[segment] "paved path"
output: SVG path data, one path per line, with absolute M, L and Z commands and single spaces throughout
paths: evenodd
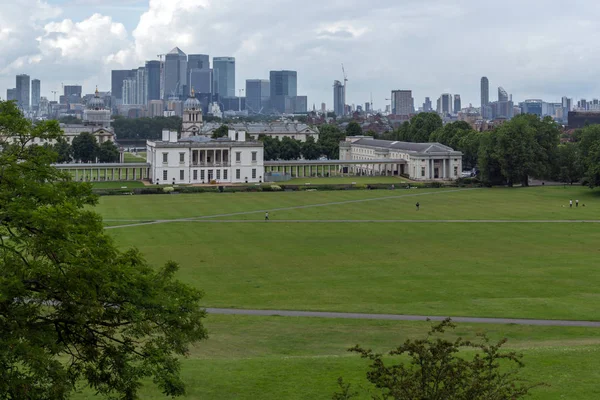
M 411 321 L 424 321 L 428 319 L 435 321 L 441 321 L 448 317 L 436 316 L 402 315 L 390 314 L 341 313 L 337 312 L 288 311 L 284 310 L 260 310 L 240 309 L 206 308 L 208 314 L 235 315 L 266 316 L 305 317 L 330 318 L 353 319 L 382 320 Z M 493 318 L 463 317 L 451 317 L 454 322 L 467 323 L 498 324 L 533 325 L 542 326 L 581 327 L 587 327 L 600 328 L 600 321 L 549 320 L 535 319 Z
M 477 188 L 467 188 L 469 189 L 442 190 L 431 192 L 424 192 L 382 197 L 331 202 L 296 206 L 274 208 L 251 211 L 240 212 L 193 217 L 174 219 L 166 219 L 115 226 L 105 227 L 105 229 L 116 229 L 141 226 L 167 223 L 195 221 L 206 219 L 247 215 L 259 213 L 282 211 L 320 207 L 346 204 L 359 203 L 392 199 L 430 195 L 435 195 L 473 190 L 477 190 Z

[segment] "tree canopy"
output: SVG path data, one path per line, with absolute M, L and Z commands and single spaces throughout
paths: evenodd
M 321 150 L 319 145 L 317 144 L 312 136 L 309 136 L 305 142 L 301 146 L 301 153 L 303 158 L 309 160 L 314 160 L 318 159 L 321 155 Z
M 216 138 L 225 137 L 228 135 L 229 128 L 228 126 L 223 124 L 218 128 L 213 131 L 212 138 Z
M 74 138 L 72 142 L 73 156 L 74 159 L 83 162 L 95 162 L 98 154 L 98 150 L 99 150 L 97 141 L 93 134 L 89 132 L 81 132 L 78 136 Z
M 449 319 L 433 326 L 424 339 L 408 339 L 402 344 L 387 353 L 390 357 L 403 356 L 409 359 L 399 358 L 387 359 L 384 355 L 356 346 L 348 350 L 357 353 L 363 358 L 370 361 L 367 380 L 373 386 L 377 394 L 374 398 L 402 400 L 407 399 L 434 400 L 441 399 L 466 400 L 512 400 L 526 397 L 532 388 L 542 385 L 538 383 L 532 384 L 519 377 L 519 371 L 524 365 L 520 354 L 502 349 L 506 339 L 493 343 L 483 334 L 477 342 L 460 338 L 452 340 L 442 337 L 446 330 L 456 328 Z M 340 378 L 338 382 L 342 390 L 333 396 L 333 400 L 345 400 L 357 397 L 360 393 L 355 391 Z M 459 354 L 463 348 L 470 348 L 472 352 Z
M 319 137 L 318 144 L 321 150 L 322 154 L 326 156 L 329 159 L 339 159 L 339 143 L 344 140 L 346 136 L 337 126 L 333 125 L 323 125 L 319 127 Z
M 176 280 L 177 263 L 169 262 L 160 269 L 153 269 L 136 249 L 121 251 L 105 232 L 101 217 L 90 208 L 98 202 L 89 184 L 73 182 L 69 175 L 51 166 L 58 157 L 49 147 L 28 145 L 35 138 L 47 140 L 60 138 L 61 132 L 57 121 L 41 122 L 34 125 L 24 118 L 12 102 L 0 102 L 0 133 L 17 137 L 14 144 L 4 143 L 0 156 L 0 318 L 0 399 L 66 399 L 78 386 L 85 385 L 104 397 L 136 399 L 142 380 L 150 378 L 167 397 L 181 395 L 186 391 L 179 374 L 178 356 L 187 354 L 189 345 L 205 338 L 207 334 L 202 324 L 205 313 L 200 307 L 201 292 Z
M 349 136 L 358 136 L 363 134 L 362 128 L 356 121 L 352 121 L 347 125 L 346 130 L 346 135 Z
M 295 160 L 301 158 L 301 146 L 299 141 L 286 136 L 281 141 L 279 145 L 279 155 L 282 160 Z
M 163 130 L 180 131 L 182 123 L 182 118 L 175 116 L 171 117 L 159 117 L 149 118 L 145 117 L 141 118 L 130 118 L 118 117 L 112 122 L 112 126 L 118 139 L 160 139 Z
M 111 141 L 104 141 L 99 147 L 97 151 L 98 161 L 104 163 L 111 163 L 118 162 L 120 157 L 119 150 L 115 144 Z

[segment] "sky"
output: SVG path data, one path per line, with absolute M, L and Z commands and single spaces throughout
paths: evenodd
M 600 97 L 600 2 L 596 0 L 506 0 L 495 2 L 476 0 L 259 0 L 0 0 L 0 98 L 5 98 L 7 88 L 15 87 L 15 74 L 25 73 L 42 81 L 42 95 L 53 100 L 52 90 L 60 92 L 62 84 L 81 84 L 85 93 L 92 93 L 97 85 L 100 91 L 110 90 L 110 70 L 136 68 L 179 45 L 183 52 L 236 57 L 236 89 L 244 88 L 246 79 L 268 79 L 270 70 L 298 70 L 298 95 L 308 95 L 309 108 L 325 103 L 332 109 L 334 80 L 343 80 L 342 63 L 348 76 L 347 103 L 364 104 L 372 96 L 374 107 L 383 109 L 393 89 L 412 89 L 416 108 L 422 104 L 426 95 L 434 101 L 443 93 L 460 94 L 463 106 L 480 104 L 480 77 L 487 76 L 490 82 L 490 100 L 496 100 L 498 86 L 504 87 L 516 102 L 533 98 L 555 101 L 566 95 L 575 99 Z

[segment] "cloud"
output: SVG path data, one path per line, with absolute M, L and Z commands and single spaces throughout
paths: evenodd
M 80 13 L 83 5 L 91 10 L 83 17 L 75 17 L 71 7 L 63 6 L 64 11 L 39 0 L 18 0 L 20 4 L 4 6 L 0 18 L 0 39 L 4 46 L 0 58 L 0 86 L 14 86 L 14 73 L 21 72 L 36 75 L 49 85 L 65 80 L 93 83 L 85 89 L 90 91 L 96 83 L 108 88 L 111 68 L 135 68 L 178 45 L 184 52 L 236 57 L 237 87 L 243 88 L 245 79 L 268 78 L 269 70 L 293 69 L 298 71 L 299 93 L 309 95 L 309 104 L 324 101 L 331 106 L 333 79 L 342 80 L 342 62 L 348 74 L 348 100 L 355 103 L 367 102 L 372 91 L 376 107 L 383 107 L 392 89 L 412 89 L 416 105 L 427 95 L 434 101 L 443 92 L 462 94 L 463 102 L 479 103 L 479 77 L 488 76 L 492 87 L 502 86 L 518 100 L 535 97 L 553 101 L 564 95 L 592 98 L 600 89 L 597 67 L 600 61 L 600 27 L 596 22 L 600 16 L 600 3 L 592 0 L 573 0 L 567 8 L 562 0 L 546 0 L 543 5 L 515 0 L 493 3 L 470 0 L 370 0 L 366 8 L 364 0 L 331 0 L 309 4 L 295 0 L 264 0 L 249 7 L 238 0 L 102 0 L 72 0 Z M 112 6 L 143 7 L 143 12 L 133 13 L 135 20 L 116 20 L 125 14 L 112 10 Z M 25 10 L 32 10 L 25 21 L 20 18 Z

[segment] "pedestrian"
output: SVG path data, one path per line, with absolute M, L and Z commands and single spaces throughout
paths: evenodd
M 576 208 L 577 208 L 579 204 L 579 200 L 577 198 L 576 200 Z
M 269 211 L 265 212 L 265 221 L 269 221 L 269 212 L 267 212 Z
M 572 208 L 573 202 L 571 199 L 569 202 L 570 208 Z
M 420 205 L 418 201 L 416 204 L 416 211 L 419 211 Z

